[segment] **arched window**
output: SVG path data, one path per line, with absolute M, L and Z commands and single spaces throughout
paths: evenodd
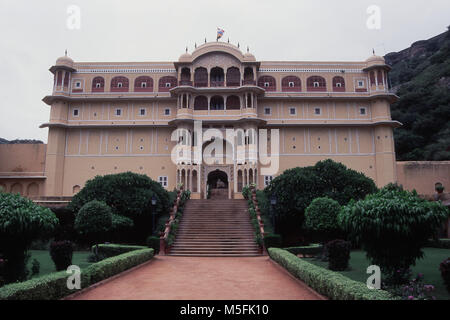
M 312 76 L 307 79 L 307 91 L 318 91 L 325 92 L 326 90 L 326 81 L 323 77 L 319 76 Z
M 69 83 L 69 74 L 70 76 L 69 72 L 66 72 L 64 78 L 63 86 L 66 87 L 68 87 Z
M 381 70 L 378 70 L 377 73 L 377 79 L 378 85 L 382 85 L 383 83 L 383 75 Z
M 258 79 L 258 86 L 263 88 L 267 91 L 276 91 L 276 81 L 274 77 L 270 76 L 263 76 Z
M 147 76 L 141 76 L 135 79 L 134 91 L 137 92 L 152 92 L 153 90 L 153 80 L 151 77 Z
M 20 183 L 16 183 L 11 186 L 11 193 L 14 194 L 18 194 L 23 195 L 23 193 L 22 184 Z
M 249 67 L 246 67 L 244 70 L 244 76 L 243 85 L 256 85 L 254 78 L 253 68 Z
M 171 89 L 177 86 L 177 78 L 172 76 L 165 76 L 159 79 L 159 92 L 167 92 Z
M 114 77 L 111 81 L 111 92 L 128 92 L 129 88 L 129 82 L 128 78 L 121 76 L 116 76 L 118 77 Z
M 210 105 L 210 110 L 224 110 L 224 100 L 222 96 L 214 96 L 211 98 Z
M 230 67 L 227 71 L 226 82 L 227 80 L 227 87 L 235 87 L 240 86 L 240 76 L 241 78 L 240 70 L 236 67 Z
M 196 69 L 194 75 L 194 83 L 195 87 L 207 87 L 208 85 L 208 73 L 206 68 L 200 67 Z
M 81 189 L 79 185 L 75 185 L 74 187 L 73 185 L 73 194 L 77 194 L 80 190 Z
M 37 183 L 32 183 L 28 185 L 27 190 L 27 196 L 30 197 L 38 196 L 39 194 L 39 187 Z
M 196 96 L 194 102 L 194 110 L 208 110 L 208 101 L 207 97 L 203 96 Z
M 376 84 L 375 75 L 374 71 L 371 71 L 370 74 L 370 80 L 371 86 L 375 86 Z
M 105 82 L 104 78 L 102 77 L 95 77 L 92 82 L 92 92 L 104 92 Z
M 185 68 L 182 69 L 180 79 L 180 85 L 185 85 L 192 86 L 191 77 L 191 73 L 190 69 L 185 67 Z
M 234 96 L 231 96 L 227 97 L 226 104 L 226 109 L 229 110 L 240 110 L 240 100 L 238 96 L 232 95 Z
M 340 76 L 337 76 L 333 78 L 333 91 L 338 92 L 345 92 L 345 82 L 344 78 Z
M 62 84 L 62 71 L 58 71 L 57 74 L 57 86 L 61 86 Z
M 210 86 L 213 87 L 223 87 L 224 85 L 224 71 L 223 69 L 219 67 L 214 67 L 216 68 L 212 68 L 210 72 Z
M 301 81 L 299 77 L 295 76 L 287 76 L 282 79 L 282 91 L 285 92 L 301 92 Z

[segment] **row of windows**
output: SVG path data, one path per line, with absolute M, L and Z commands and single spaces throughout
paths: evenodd
M 116 108 L 114 111 L 114 115 L 117 116 L 122 116 L 123 113 L 121 108 Z M 142 116 L 146 116 L 147 114 L 147 109 L 145 108 L 140 108 L 139 111 L 139 115 Z M 77 109 L 73 109 L 72 113 L 73 117 L 78 117 L 80 114 L 80 110 L 76 108 Z M 166 108 L 165 110 L 164 108 L 164 115 L 168 116 L 171 115 L 171 110 L 170 108 Z M 96 112 L 95 114 L 94 112 L 94 117 L 97 116 Z
M 293 116 L 297 115 L 297 108 L 295 107 L 290 107 L 289 110 L 289 114 Z M 318 107 L 315 107 L 314 110 L 314 114 L 317 115 L 322 115 L 322 108 Z M 367 114 L 367 110 L 366 107 L 360 107 L 359 110 L 359 114 L 361 115 L 365 115 Z M 265 107 L 264 110 L 264 115 L 271 115 L 272 113 L 271 108 L 269 107 Z
M 296 76 L 287 76 L 282 79 L 282 91 L 287 92 L 291 91 L 296 92 L 302 91 L 301 79 Z M 153 79 L 148 76 L 142 76 L 135 79 L 134 90 L 136 92 L 153 92 Z M 325 78 L 318 76 L 312 76 L 307 79 L 307 91 L 327 91 L 327 84 Z M 110 92 L 129 92 L 129 79 L 123 76 L 118 76 L 111 79 Z M 178 85 L 177 78 L 172 76 L 164 76 L 159 81 L 159 92 L 166 92 Z M 272 76 L 265 75 L 259 78 L 257 85 L 269 91 L 276 91 L 276 79 Z M 105 84 L 105 79 L 99 76 L 94 78 L 92 82 L 92 92 L 104 92 Z M 336 76 L 332 80 L 332 85 L 333 91 L 345 91 L 346 86 L 344 77 Z M 365 81 L 361 79 L 357 81 L 357 89 L 365 89 Z M 75 81 L 75 89 L 81 89 L 82 81 Z M 215 84 L 211 83 L 211 86 L 216 86 Z

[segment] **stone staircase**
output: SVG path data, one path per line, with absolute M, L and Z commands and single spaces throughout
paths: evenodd
M 175 256 L 260 256 L 259 248 L 254 239 L 254 232 L 247 209 L 248 209 L 246 200 L 210 199 L 212 200 L 189 200 L 185 207 L 174 244 L 171 249 L 170 255 Z

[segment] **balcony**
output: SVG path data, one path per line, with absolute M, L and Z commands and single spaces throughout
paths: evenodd
M 217 81 L 211 80 L 210 87 L 224 87 L 224 81 Z

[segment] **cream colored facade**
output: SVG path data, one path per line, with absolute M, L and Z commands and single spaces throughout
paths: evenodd
M 263 165 L 259 162 L 255 138 L 236 143 L 235 155 L 241 151 L 245 156 L 242 161 L 232 157 L 227 164 L 208 164 L 188 159 L 171 160 L 171 153 L 177 142 L 171 139 L 172 132 L 178 128 L 194 132 L 194 121 L 202 121 L 203 129 L 213 128 L 225 133 L 226 129 L 258 130 L 263 129 L 279 129 L 279 169 L 275 176 L 292 167 L 313 165 L 318 161 L 330 158 L 372 177 L 379 187 L 397 180 L 393 135 L 393 128 L 401 124 L 391 119 L 390 105 L 397 97 L 387 90 L 387 74 L 390 69 L 382 57 L 374 56 L 362 62 L 312 62 L 258 61 L 248 52 L 244 54 L 239 48 L 229 43 L 213 42 L 198 47 L 192 54 L 184 53 L 177 62 L 96 63 L 75 62 L 66 56 L 59 59 L 50 70 L 55 76 L 52 94 L 43 99 L 51 108 L 50 121 L 41 126 L 50 128 L 45 164 L 45 196 L 71 196 L 84 186 L 87 180 L 99 175 L 129 171 L 145 174 L 162 183 L 171 191 L 180 182 L 192 191 L 194 198 L 205 198 L 209 173 L 221 170 L 220 176 L 228 179 L 229 198 L 238 198 L 243 185 L 255 182 L 261 189 L 271 178 L 260 175 Z M 206 141 L 201 150 L 210 142 Z

